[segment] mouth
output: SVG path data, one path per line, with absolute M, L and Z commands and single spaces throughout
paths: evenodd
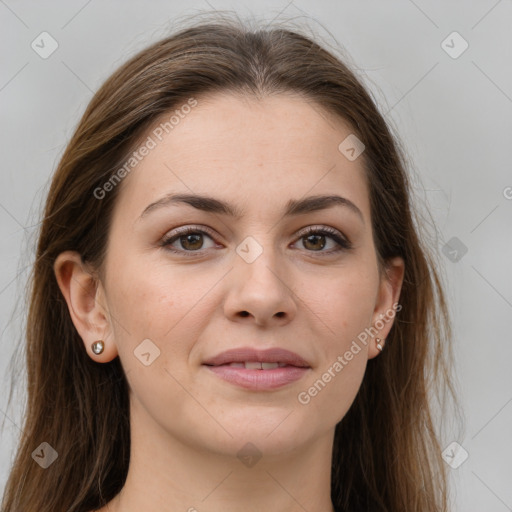
M 243 362 L 233 362 L 225 364 L 219 365 L 210 365 L 213 366 L 226 366 L 236 368 L 242 368 L 254 370 L 271 370 L 280 367 L 294 366 L 293 365 L 289 365 L 285 363 L 279 362 L 271 362 L 249 361 L 245 361 Z
M 250 347 L 242 347 L 225 351 L 203 362 L 203 364 L 210 366 L 239 365 L 235 367 L 244 367 L 248 369 L 261 369 L 266 370 L 273 369 L 278 367 L 291 366 L 302 368 L 310 368 L 309 363 L 297 354 L 288 350 L 280 348 L 274 348 L 263 350 L 257 350 Z
M 299 355 L 285 349 L 275 348 L 262 351 L 249 348 L 240 348 L 227 351 L 207 360 L 202 365 L 222 379 L 239 387 L 260 391 L 276 389 L 301 379 L 312 367 Z

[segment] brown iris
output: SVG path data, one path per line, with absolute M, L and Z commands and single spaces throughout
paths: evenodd
M 312 248 L 313 250 L 322 249 L 325 247 L 325 235 L 319 234 L 311 234 L 304 237 L 302 238 L 306 241 L 304 241 L 304 246 L 307 248 Z M 307 247 L 307 243 L 311 242 L 309 241 L 312 241 L 313 247 Z
M 180 236 L 180 241 L 183 247 L 188 250 L 196 250 L 201 249 L 203 242 L 202 238 L 202 234 L 192 233 Z

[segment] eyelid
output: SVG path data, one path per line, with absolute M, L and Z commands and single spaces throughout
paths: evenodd
M 353 249 L 353 244 L 347 236 L 337 229 L 329 226 L 321 225 L 311 225 L 299 231 L 297 238 L 297 241 L 311 233 L 314 234 L 318 233 L 326 235 L 333 239 L 338 245 L 337 249 L 329 251 L 307 251 L 309 252 L 328 255 L 337 253 L 341 251 L 348 251 Z
M 311 225 L 302 229 L 297 233 L 297 237 L 299 238 L 308 234 L 312 232 L 317 233 L 315 232 L 320 232 L 332 235 L 336 235 L 345 240 L 349 243 L 348 239 L 342 232 L 335 228 L 329 226 L 323 225 Z
M 335 228 L 323 225 L 311 225 L 302 229 L 295 235 L 294 244 L 298 242 L 302 238 L 310 234 L 323 234 L 333 239 L 337 245 L 337 249 L 326 251 L 305 251 L 319 255 L 328 255 L 350 250 L 353 248 L 353 244 L 342 232 Z M 216 243 L 217 234 L 211 229 L 203 225 L 192 225 L 179 226 L 172 230 L 171 234 L 164 235 L 159 244 L 169 251 L 181 254 L 198 255 L 205 253 L 207 249 L 202 249 L 195 251 L 189 251 L 170 248 L 171 240 L 173 244 L 181 236 L 191 233 L 202 233 L 207 235 Z
M 206 226 L 200 225 L 188 224 L 190 225 L 180 226 L 166 233 L 161 239 L 159 243 L 160 246 L 172 252 L 179 253 L 200 254 L 204 253 L 204 250 L 193 251 L 189 251 L 174 249 L 170 247 L 171 241 L 173 243 L 182 236 L 192 233 L 202 233 L 207 235 L 216 243 L 217 236 L 215 232 Z
M 217 236 L 215 232 L 206 226 L 200 225 L 189 224 L 189 225 L 180 226 L 172 230 L 172 235 L 167 235 L 169 234 L 164 235 L 164 239 L 169 239 L 177 237 L 179 235 L 186 234 L 190 232 L 204 232 L 213 238 Z

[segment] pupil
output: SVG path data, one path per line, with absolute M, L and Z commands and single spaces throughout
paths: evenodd
M 202 244 L 200 243 L 201 241 L 201 235 L 199 234 L 188 234 L 183 236 L 182 237 L 182 244 L 185 248 L 192 249 L 199 249 Z M 189 244 L 190 241 L 193 246 L 195 242 L 199 242 L 199 247 L 191 247 L 186 245 Z M 185 239 L 185 244 L 183 244 L 183 239 Z
M 322 242 L 320 247 L 317 246 L 316 248 L 319 249 L 323 249 L 323 248 L 325 245 L 325 239 L 324 235 L 317 235 L 315 234 L 307 236 L 306 241 L 307 244 L 312 239 L 317 239 L 314 241 L 318 242 L 319 239 L 322 239 Z M 313 242 L 313 244 L 314 246 L 315 242 Z

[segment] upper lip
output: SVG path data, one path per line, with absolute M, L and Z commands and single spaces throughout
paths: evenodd
M 311 367 L 308 363 L 297 354 L 288 350 L 280 348 L 272 348 L 264 350 L 258 350 L 248 347 L 241 347 L 228 350 L 221 353 L 203 362 L 204 365 L 218 366 L 235 362 L 254 362 L 277 363 L 283 363 L 291 366 L 302 367 Z

